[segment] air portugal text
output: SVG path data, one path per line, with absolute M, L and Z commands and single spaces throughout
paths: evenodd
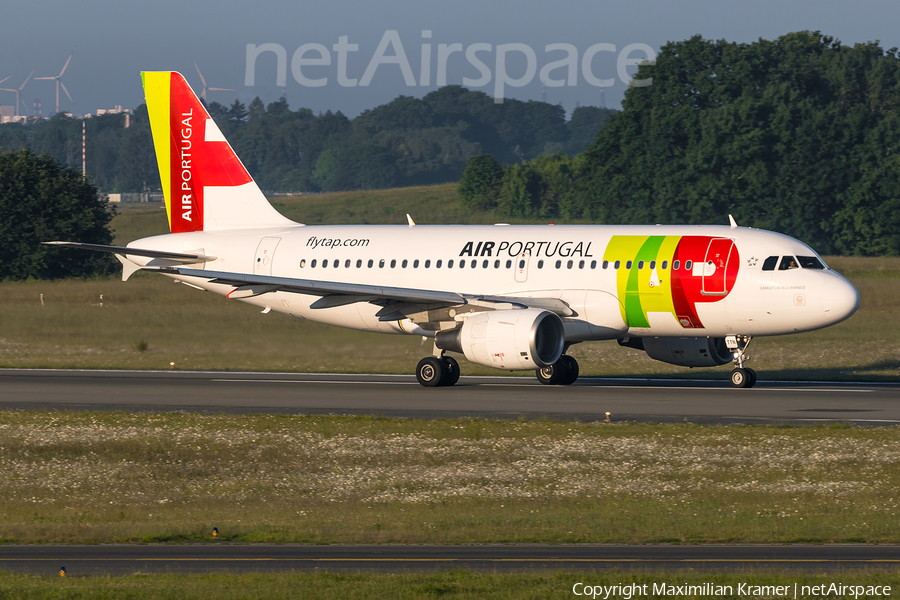
M 464 246 L 458 256 L 469 256 L 473 257 L 490 256 L 496 251 L 496 256 L 507 255 L 511 257 L 516 257 L 526 252 L 532 256 L 549 258 L 554 256 L 567 257 L 593 257 L 590 253 L 592 242 L 575 241 L 555 242 L 541 241 L 515 242 L 503 241 L 498 243 L 491 241 L 469 241 Z
M 181 173 L 181 201 L 182 219 L 190 223 L 193 204 L 193 192 L 191 183 L 192 177 L 191 157 L 192 141 L 192 128 L 193 108 L 181 113 L 181 122 L 179 143 L 179 148 L 181 159 L 180 167 Z

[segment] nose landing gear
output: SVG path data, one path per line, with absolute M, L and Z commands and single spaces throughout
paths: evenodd
M 751 340 L 751 336 L 741 336 L 733 335 L 725 337 L 726 346 L 734 352 L 734 361 L 736 367 L 731 374 L 731 382 L 733 387 L 740 388 L 749 388 L 754 386 L 757 380 L 756 374 L 754 370 L 743 366 L 744 361 L 750 360 L 750 357 L 745 354 L 747 348 Z

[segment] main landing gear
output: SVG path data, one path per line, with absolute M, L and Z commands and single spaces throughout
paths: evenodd
M 549 385 L 570 385 L 575 382 L 579 374 L 579 367 L 577 362 L 573 357 L 566 355 L 562 355 L 553 365 L 540 369 L 536 370 L 536 377 L 542 384 Z
M 460 375 L 460 368 L 458 363 L 454 358 L 447 356 L 431 356 L 422 359 L 418 364 L 416 370 L 416 376 L 419 383 L 426 387 L 451 386 L 455 385 L 459 379 Z
M 754 370 L 743 366 L 744 361 L 750 360 L 750 357 L 745 354 L 747 348 L 752 338 L 749 336 L 727 336 L 725 339 L 727 347 L 734 352 L 734 361 L 736 367 L 731 374 L 731 382 L 733 387 L 740 388 L 752 388 L 758 379 Z

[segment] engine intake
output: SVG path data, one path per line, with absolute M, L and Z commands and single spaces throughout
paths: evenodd
M 509 370 L 530 370 L 548 367 L 557 361 L 563 352 L 565 336 L 562 320 L 552 312 L 531 308 L 518 310 L 507 310 L 477 313 L 465 319 L 461 327 L 451 331 L 443 331 L 436 334 L 435 342 L 438 348 L 463 353 L 469 361 L 487 366 Z

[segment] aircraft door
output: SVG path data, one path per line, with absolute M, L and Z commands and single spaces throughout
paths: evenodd
M 517 257 L 515 267 L 515 281 L 519 283 L 523 283 L 527 281 L 529 262 L 530 264 L 530 252 L 523 252 Z
M 701 294 L 706 295 L 727 295 L 726 280 L 726 274 L 729 261 L 733 253 L 734 245 L 733 240 L 725 238 L 716 238 L 711 240 L 708 246 L 703 266 L 702 287 Z
M 272 264 L 276 248 L 281 238 L 269 237 L 265 237 L 260 242 L 257 249 L 254 264 L 254 274 L 259 275 L 271 275 L 272 269 Z

